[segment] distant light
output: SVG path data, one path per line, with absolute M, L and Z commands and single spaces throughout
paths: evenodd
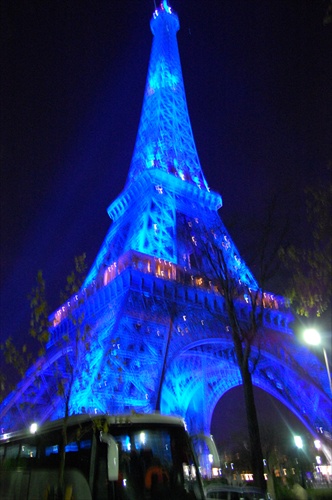
M 320 456 L 316 456 L 316 462 L 319 466 L 320 465 L 322 464 L 321 457 Z
M 319 345 L 321 341 L 321 337 L 319 333 L 316 329 L 312 328 L 309 328 L 304 331 L 303 335 L 305 342 L 311 345 Z
M 31 434 L 35 434 L 38 428 L 38 427 L 37 423 L 32 423 L 30 426 L 30 432 Z
M 314 444 L 316 449 L 321 449 L 321 444 L 320 440 L 316 439 L 315 441 L 314 439 Z
M 190 477 L 189 470 L 189 466 L 184 463 L 183 464 L 183 473 L 186 480 L 188 480 Z
M 219 469 L 216 467 L 212 467 L 212 476 L 214 477 L 218 477 L 219 475 Z
M 295 444 L 297 447 L 297 448 L 302 449 L 303 447 L 303 442 L 301 436 L 294 436 L 294 440 Z
M 144 432 L 141 432 L 140 435 L 140 441 L 144 446 L 146 441 L 146 436 Z

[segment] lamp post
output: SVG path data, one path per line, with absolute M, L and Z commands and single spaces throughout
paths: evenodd
M 304 340 L 307 344 L 316 346 L 321 344 L 321 337 L 319 333 L 316 329 L 312 328 L 309 328 L 305 330 L 303 334 Z M 331 375 L 328 360 L 326 351 L 323 345 L 322 347 L 323 353 L 327 372 L 329 383 L 331 394 L 332 392 L 332 386 Z
M 295 435 L 294 437 L 294 441 L 296 446 L 298 450 L 298 462 L 300 473 L 301 485 L 305 490 L 305 478 L 303 468 L 303 451 L 302 453 L 303 447 L 303 441 L 301 437 L 302 436 Z

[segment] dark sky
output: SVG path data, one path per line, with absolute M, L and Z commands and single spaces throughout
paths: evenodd
M 272 444 L 277 446 L 286 454 L 290 452 L 294 446 L 294 435 L 300 435 L 305 443 L 308 451 L 308 445 L 313 444 L 311 436 L 308 430 L 296 417 L 293 413 L 275 398 L 256 386 L 254 390 L 255 402 L 258 409 L 258 415 L 261 439 L 263 447 L 263 455 L 265 456 L 266 451 Z M 213 415 L 211 426 L 211 432 L 218 448 L 224 452 L 238 451 L 243 443 L 248 443 L 248 438 L 244 405 L 244 399 L 242 387 L 238 386 L 225 393 L 218 403 Z
M 59 305 L 58 294 L 72 268 L 74 256 L 86 252 L 89 265 L 93 262 L 110 224 L 106 209 L 124 187 L 134 145 L 141 109 L 152 38 L 149 26 L 154 4 L 151 0 L 56 1 L 52 2 L 7 0 L 2 3 L 1 102 L 1 338 L 23 339 L 27 334 L 29 319 L 28 295 L 34 285 L 37 270 L 43 270 L 49 292 L 49 299 L 53 309 Z M 323 25 L 328 2 L 321 0 L 172 0 L 171 5 L 180 17 L 179 46 L 190 117 L 202 168 L 210 187 L 222 195 L 224 204 L 221 215 L 226 225 L 237 219 L 239 228 L 251 221 L 261 219 L 269 199 L 276 195 L 281 214 L 290 213 L 294 240 L 307 238 L 303 221 L 303 188 L 325 174 L 331 151 L 332 68 L 331 59 L 332 25 Z M 250 235 L 237 228 L 233 236 L 241 251 Z

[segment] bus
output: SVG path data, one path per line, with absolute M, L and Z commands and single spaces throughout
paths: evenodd
M 203 500 L 205 496 L 203 484 L 194 450 L 183 420 L 178 417 L 165 416 L 160 414 L 133 414 L 127 415 L 106 415 L 102 416 L 74 415 L 65 420 L 51 421 L 38 428 L 0 435 L 0 499 L 5 500 L 35 500 L 39 499 L 48 500 L 62 499 L 67 500 Z

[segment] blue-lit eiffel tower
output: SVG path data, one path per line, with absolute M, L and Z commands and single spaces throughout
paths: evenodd
M 217 212 L 223 204 L 220 195 L 210 190 L 204 177 L 195 145 L 187 107 L 176 36 L 180 21 L 165 0 L 153 14 L 151 29 L 154 36 L 140 122 L 134 151 L 125 188 L 107 210 L 113 222 L 81 290 L 51 315 L 51 338 L 45 355 L 29 370 L 17 389 L 0 406 L 1 427 L 8 430 L 30 423 L 63 416 L 64 404 L 57 387 L 58 373 L 65 382 L 69 377 L 67 366 L 68 360 L 76 367 L 69 412 L 113 413 L 134 411 L 149 412 L 159 408 L 162 412 L 180 414 L 185 418 L 191 431 L 209 433 L 214 408 L 225 392 L 241 383 L 223 297 L 209 277 L 204 250 L 201 246 L 202 234 L 214 234 L 215 244 L 223 250 L 229 268 L 237 279 L 253 290 L 259 288 L 256 280 L 240 256 Z M 254 384 L 276 397 L 297 415 L 312 433 L 317 426 L 330 430 L 329 412 L 331 403 L 325 366 L 304 347 L 299 345 L 290 327 L 292 316 L 283 298 L 265 293 L 264 336 L 260 348 L 259 362 L 253 374 Z M 83 348 L 74 349 L 78 325 L 88 327 Z M 247 315 L 247 304 L 244 296 L 238 303 L 239 314 Z

